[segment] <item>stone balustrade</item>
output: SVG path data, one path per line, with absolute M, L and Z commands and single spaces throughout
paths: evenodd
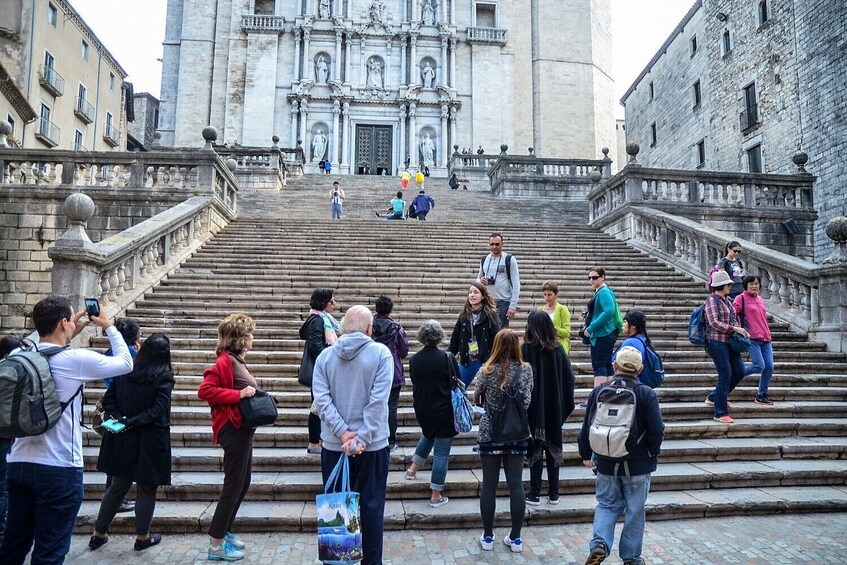
M 608 149 L 604 148 L 604 159 L 563 159 L 539 158 L 531 154 L 518 156 L 506 154 L 507 146 L 501 146 L 502 151 L 497 160 L 487 172 L 493 194 L 505 196 L 548 196 L 583 202 L 593 187 L 592 182 L 593 172 L 601 178 L 608 177 L 611 171 L 611 161 L 608 157 Z
M 284 29 L 285 18 L 281 16 L 253 14 L 242 15 L 242 30 L 246 32 L 282 33 Z
M 288 183 L 288 178 L 302 176 L 305 159 L 302 148 L 279 148 L 276 144 L 278 138 L 274 137 L 275 143 L 272 147 L 235 146 L 233 147 L 215 146 L 215 150 L 224 160 L 233 159 L 237 165 L 235 174 L 242 189 L 248 190 L 255 189 L 259 190 L 266 189 L 279 190 Z
M 471 43 L 481 43 L 497 45 L 505 45 L 507 42 L 507 30 L 499 28 L 477 27 L 467 27 L 467 41 Z

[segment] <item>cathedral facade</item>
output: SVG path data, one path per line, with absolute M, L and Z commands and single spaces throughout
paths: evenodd
M 443 176 L 455 146 L 496 154 L 504 142 L 514 153 L 525 153 L 530 146 L 542 157 L 595 158 L 603 145 L 615 151 L 614 93 L 611 71 L 610 0 L 169 0 L 164 54 L 159 128 L 164 145 L 195 146 L 201 129 L 209 124 L 218 128 L 220 143 L 267 147 L 275 135 L 283 146 L 302 145 L 310 167 L 322 160 L 332 161 L 334 171 L 344 174 L 395 174 L 407 160 L 412 168 L 427 165 L 435 176 Z

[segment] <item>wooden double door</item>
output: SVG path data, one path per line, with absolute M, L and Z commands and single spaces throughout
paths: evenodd
M 356 174 L 365 174 L 380 175 L 384 172 L 387 176 L 392 174 L 393 134 L 393 127 L 380 125 L 356 125 Z

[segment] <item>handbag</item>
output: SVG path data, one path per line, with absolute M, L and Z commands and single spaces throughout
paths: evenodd
M 471 432 L 473 425 L 473 420 L 474 412 L 471 404 L 467 397 L 464 385 L 457 375 L 455 369 L 455 359 L 452 353 L 447 352 L 448 371 L 451 379 L 451 401 L 454 417 L 454 428 L 456 432 L 462 433 Z
M 349 462 L 347 454 L 341 453 L 338 461 L 329 476 L 324 489 L 324 493 L 316 496 L 318 551 L 321 563 L 351 564 L 360 562 L 363 558 L 362 537 L 360 525 L 360 514 L 359 493 L 351 491 L 349 475 Z M 341 479 L 340 491 L 334 492 L 338 480 Z
M 102 398 L 96 402 L 94 411 L 91 417 L 91 421 L 90 421 L 92 429 L 101 437 L 105 435 L 105 430 L 102 426 L 103 421 L 107 419 L 102 403 Z
M 517 390 L 512 390 L 509 385 L 502 390 L 500 409 L 489 415 L 492 441 L 502 443 L 524 440 L 531 436 L 530 432 L 527 412 L 523 404 L 523 393 Z
M 243 425 L 252 428 L 274 424 L 278 415 L 277 402 L 275 398 L 263 390 L 257 389 L 253 397 L 242 398 L 239 402 L 239 406 L 242 416 Z
M 311 388 L 314 368 L 314 361 L 308 353 L 307 348 L 307 344 L 304 343 L 304 347 L 298 374 L 298 383 L 306 387 Z
M 750 339 L 744 336 L 737 332 L 733 332 L 730 337 L 729 342 L 729 346 L 734 352 L 739 353 L 744 353 L 748 351 L 750 347 Z

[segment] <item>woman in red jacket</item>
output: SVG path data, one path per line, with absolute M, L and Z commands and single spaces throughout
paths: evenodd
M 232 524 L 251 481 L 252 452 L 255 429 L 243 426 L 241 413 L 238 404 L 241 399 L 254 396 L 258 384 L 247 368 L 244 358 L 253 345 L 254 320 L 245 314 L 230 314 L 219 323 L 216 350 L 218 358 L 215 364 L 204 371 L 203 380 L 198 391 L 199 398 L 207 401 L 211 408 L 213 443 L 219 444 L 224 450 L 224 480 L 217 506 L 209 528 L 210 542 L 207 556 L 211 560 L 232 561 L 242 559 L 244 544 L 231 532 Z

